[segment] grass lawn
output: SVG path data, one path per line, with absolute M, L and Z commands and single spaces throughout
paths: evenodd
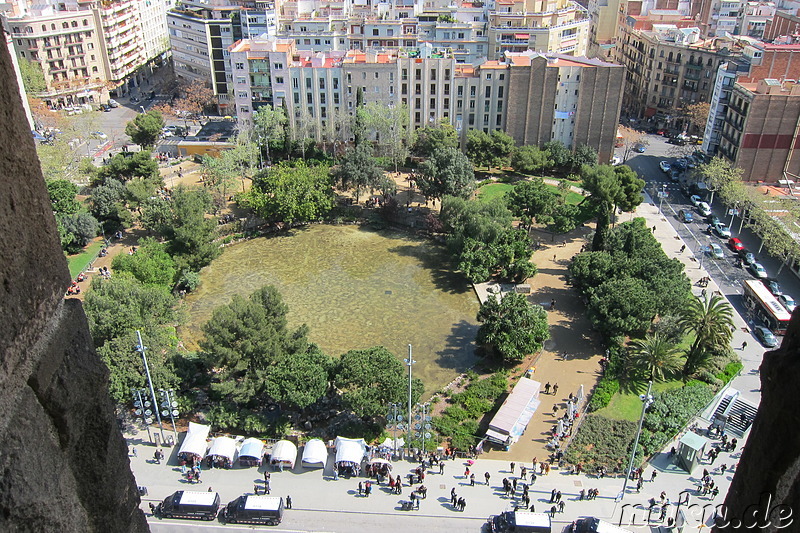
M 614 396 L 608 406 L 595 413 L 610 419 L 637 421 L 641 415 L 642 403 L 637 392 L 632 392 L 626 393 L 620 392 Z M 652 390 L 653 393 L 678 388 L 684 385 L 683 380 L 672 380 L 664 382 L 654 382 Z M 646 385 L 642 392 L 646 393 Z
M 88 264 L 95 259 L 103 245 L 103 240 L 98 240 L 91 243 L 81 253 L 73 255 L 67 257 L 70 274 L 73 279 L 78 276 L 79 273 L 86 269 Z
M 505 183 L 489 183 L 479 188 L 478 193 L 478 198 L 483 201 L 492 201 L 497 198 L 503 197 L 514 188 L 514 185 Z

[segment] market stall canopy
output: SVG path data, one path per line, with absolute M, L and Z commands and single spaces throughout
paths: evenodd
M 324 443 L 321 439 L 312 439 L 306 443 L 303 452 L 302 463 L 311 465 L 320 464 L 324 467 L 327 461 L 328 451 Z
M 386 465 L 391 471 L 392 467 L 392 463 L 390 461 L 380 458 L 373 458 L 370 462 L 370 464 L 375 465 Z
M 507 446 L 515 442 L 521 437 L 534 413 L 540 404 L 538 397 L 541 384 L 537 381 L 522 377 L 502 405 L 490 423 L 486 435 L 488 440 Z
M 194 455 L 202 459 L 205 455 L 207 447 L 207 440 L 210 430 L 210 426 L 190 422 L 188 431 L 180 448 L 178 454 Z
M 405 444 L 404 438 L 398 438 L 393 440 L 392 438 L 387 437 L 384 441 L 380 446 L 386 448 L 394 450 L 395 449 L 401 449 Z
M 236 453 L 236 440 L 229 437 L 221 436 L 213 439 L 211 446 L 207 454 L 211 456 L 223 457 L 227 459 L 232 463 L 234 461 L 234 457 Z
M 263 457 L 264 449 L 264 443 L 260 439 L 254 438 L 248 438 L 243 443 L 239 453 L 240 459 L 243 457 L 248 457 L 255 458 L 259 460 Z
M 362 439 L 350 439 L 341 437 L 337 437 L 335 442 L 336 452 L 335 463 L 346 462 L 360 464 L 365 454 L 366 448 L 366 442 Z
M 270 461 L 274 464 L 280 463 L 289 464 L 292 469 L 295 464 L 297 456 L 297 448 L 295 444 L 286 440 L 280 440 L 273 447 Z

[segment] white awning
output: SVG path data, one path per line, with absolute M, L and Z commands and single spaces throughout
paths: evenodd
M 273 446 L 270 462 L 274 464 L 280 463 L 289 464 L 292 469 L 295 464 L 297 456 L 297 448 L 295 444 L 286 440 L 281 440 Z
M 401 449 L 405 444 L 404 438 L 398 438 L 394 440 L 388 436 L 379 447 L 387 448 L 393 450 L 395 449 L 395 443 L 396 445 L 396 449 Z
M 370 464 L 375 465 L 385 465 L 391 470 L 393 466 L 391 462 L 387 460 L 380 458 L 375 458 L 371 459 Z
M 180 448 L 178 454 L 182 454 L 193 455 L 201 459 L 205 456 L 206 450 L 208 446 L 207 442 L 207 438 L 210 431 L 210 426 L 190 422 L 188 431 Z
M 260 439 L 254 438 L 249 438 L 244 441 L 239 453 L 240 458 L 243 457 L 252 457 L 260 460 L 263 456 L 264 448 L 264 443 Z
M 365 454 L 366 448 L 366 442 L 362 439 L 350 439 L 341 437 L 337 437 L 335 442 L 336 452 L 336 463 L 345 462 L 360 464 Z
M 210 449 L 208 451 L 208 455 L 227 458 L 231 463 L 234 461 L 234 457 L 236 453 L 236 442 L 233 438 L 222 436 L 213 439 Z
M 312 465 L 320 464 L 324 467 L 327 461 L 328 451 L 324 443 L 321 439 L 312 439 L 306 443 L 303 451 L 302 462 L 305 466 L 307 464 Z
M 510 437 L 512 442 L 516 442 L 525 430 L 527 425 L 540 403 L 538 396 L 541 384 L 537 381 L 522 377 L 519 381 L 490 422 L 488 430 L 486 434 L 489 439 L 495 441 L 499 440 L 500 436 Z

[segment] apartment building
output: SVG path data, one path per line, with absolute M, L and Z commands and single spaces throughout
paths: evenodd
M 495 0 L 494 9 L 489 9 L 489 57 L 500 59 L 505 52 L 522 52 L 530 50 L 580 56 L 587 54 L 590 19 L 587 9 L 571 0 Z
M 623 92 L 625 71 L 624 67 L 594 59 L 581 58 L 551 54 L 547 55 L 528 52 L 519 54 L 507 54 L 510 63 L 509 98 L 506 117 L 505 130 L 519 144 L 532 144 L 539 145 L 552 140 L 560 141 L 569 148 L 573 149 L 582 144 L 594 147 L 598 152 L 601 161 L 609 161 L 613 154 Z
M 701 39 L 699 27 L 680 28 L 673 24 L 651 24 L 652 29 L 636 29 L 636 19 L 628 16 L 621 28 L 621 33 L 616 52 L 617 61 L 626 67 L 626 88 L 622 106 L 626 115 L 641 118 L 652 118 L 661 126 L 680 126 L 679 110 L 685 105 L 700 102 L 710 102 L 719 66 L 723 63 L 741 55 L 741 48 L 733 38 Z
M 718 153 L 743 170 L 742 180 L 746 181 L 775 183 L 784 179 L 795 179 L 800 173 L 800 154 L 796 153 L 800 145 L 800 86 L 793 80 L 762 79 L 755 83 L 736 83 L 731 92 L 723 127 Z
M 42 68 L 48 88 L 37 96 L 53 107 L 102 102 L 113 96 L 125 94 L 133 87 L 139 85 L 153 66 L 162 63 L 167 53 L 165 26 L 162 18 L 171 0 L 148 1 L 124 0 L 106 1 L 50 0 L 35 4 L 27 0 L 18 0 L 4 5 L 3 25 L 12 38 L 16 55 L 20 58 L 37 62 Z

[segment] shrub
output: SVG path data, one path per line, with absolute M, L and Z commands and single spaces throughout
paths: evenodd
M 700 371 L 697 376 L 701 382 L 710 385 L 716 389 L 722 386 L 724 382 L 714 374 L 708 371 Z
M 714 392 L 708 386 L 700 384 L 694 384 L 655 394 L 653 404 L 645 417 L 643 428 L 647 431 L 643 431 L 642 444 L 646 456 L 659 451 L 670 440 L 681 431 L 691 418 L 714 398 Z
M 620 386 L 618 381 L 612 378 L 604 377 L 598 383 L 587 406 L 590 412 L 596 411 L 608 406 L 612 398 L 619 390 Z
M 585 417 L 577 433 L 565 453 L 565 459 L 572 464 L 581 463 L 586 471 L 592 471 L 598 466 L 603 466 L 610 471 L 619 468 L 627 463 L 637 428 L 637 423 L 632 421 L 609 419 L 593 413 Z
M 733 361 L 728 363 L 725 367 L 722 372 L 716 374 L 716 378 L 723 382 L 725 384 L 731 381 L 743 368 L 743 364 L 739 361 Z

